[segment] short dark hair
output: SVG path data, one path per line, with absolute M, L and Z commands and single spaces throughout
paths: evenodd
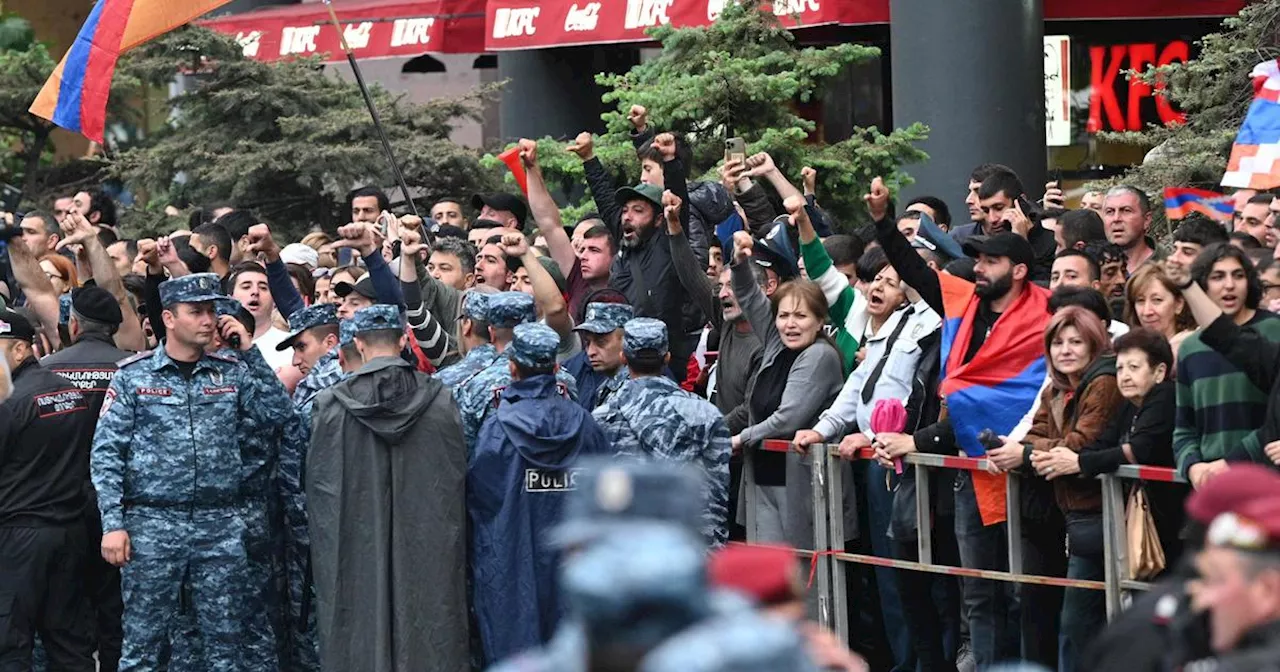
M 1269 206 L 1274 197 L 1268 192 L 1264 191 L 1257 194 L 1249 199 L 1248 198 L 1247 204 L 1260 204 Z
M 299 289 L 299 293 L 304 296 L 309 300 L 313 300 L 315 296 L 315 280 L 310 270 L 305 266 L 297 264 L 289 263 L 285 265 L 292 279 L 297 282 Z
M 842 266 L 856 263 L 866 250 L 864 241 L 858 236 L 843 234 L 836 234 L 823 239 L 822 243 L 834 266 Z
M 1002 193 L 1011 199 L 1016 199 L 1025 194 L 1025 190 L 1018 176 L 1011 172 L 996 172 L 982 182 L 978 194 L 980 199 L 990 198 Z
M 126 239 L 117 239 L 113 244 L 120 243 L 124 243 L 127 256 L 131 259 L 137 258 L 138 248 L 137 240 L 125 238 Z
M 306 332 L 311 334 L 315 337 L 317 341 L 321 341 L 329 335 L 340 336 L 340 326 L 337 324 L 323 324 L 306 330 Z
M 859 280 L 869 283 L 873 281 L 876 276 L 883 268 L 889 264 L 886 254 L 882 248 L 875 247 L 865 251 L 856 264 L 856 275 Z
M 227 279 L 227 286 L 234 287 L 237 282 L 240 275 L 247 273 L 257 273 L 265 276 L 267 273 L 265 268 L 256 262 L 248 261 L 237 264 L 231 269 Z
M 99 189 L 87 191 L 90 197 L 89 213 L 95 212 L 99 213 L 99 225 L 115 227 L 117 224 L 117 209 L 115 203 L 105 192 Z
M 208 257 L 191 247 L 189 235 L 170 238 L 179 258 L 187 267 L 191 273 L 202 273 L 209 272 L 211 267 L 211 263 Z
M 984 163 L 975 167 L 971 172 L 969 178 L 970 182 L 975 182 L 982 183 L 992 176 L 998 173 L 1007 173 L 1012 175 L 1016 175 L 1012 169 L 1002 164 L 988 163 Z
M 929 195 L 919 196 L 907 203 L 906 207 L 916 204 L 921 204 L 926 206 L 933 210 L 935 214 L 933 218 L 937 224 L 949 227 L 952 221 L 950 211 L 946 203 L 939 198 Z
M 1098 316 L 1105 327 L 1111 319 L 1111 313 L 1106 299 L 1100 291 L 1092 288 L 1072 286 L 1058 286 L 1050 297 L 1048 306 L 1051 313 L 1069 306 L 1078 306 Z
M 680 160 L 687 172 L 692 172 L 692 150 L 681 134 L 674 133 L 676 148 L 676 159 Z M 662 154 L 649 143 L 637 148 L 637 155 L 640 160 L 650 160 L 661 166 L 666 163 Z
M 574 317 L 575 324 L 580 324 L 586 321 L 585 314 L 590 303 L 609 303 L 627 305 L 631 305 L 626 296 L 614 289 L 609 287 L 605 287 L 588 293 L 582 300 Z
M 1146 192 L 1136 186 L 1128 184 L 1122 184 L 1114 186 L 1107 190 L 1104 196 L 1104 203 L 1106 197 L 1126 193 L 1133 194 L 1138 199 L 1140 213 L 1146 215 L 1151 209 L 1150 199 Z
M 380 211 L 390 211 L 390 200 L 386 193 L 377 187 L 369 186 L 365 186 L 353 190 L 348 193 L 346 201 L 349 212 L 355 199 L 363 197 L 373 197 L 377 198 L 378 206 Z
M 97 234 L 98 241 L 104 248 L 118 241 L 119 239 L 114 230 L 107 228 L 99 228 Z
M 1261 282 L 1252 261 L 1244 251 L 1229 243 L 1217 243 L 1204 248 L 1193 263 L 1191 269 L 1192 276 L 1201 287 L 1207 289 L 1207 282 L 1214 266 L 1223 259 L 1230 258 L 1237 260 L 1244 270 L 1247 278 L 1247 292 L 1245 306 L 1251 309 L 1255 309 L 1260 305 L 1262 294 Z
M 532 367 L 524 365 L 513 359 L 511 361 L 521 379 L 526 379 L 534 376 L 545 375 L 552 375 L 555 371 L 555 363 L 545 366 L 538 366 Z
M 237 209 L 229 211 L 215 220 L 216 224 L 224 228 L 232 242 L 236 242 L 248 234 L 249 229 L 259 223 L 258 217 L 252 211 L 241 209 Z
M 1071 248 L 1082 242 L 1087 245 L 1105 241 L 1105 226 L 1103 220 L 1093 209 L 1069 210 L 1058 218 L 1057 223 L 1065 248 Z
M 431 252 L 439 252 L 456 256 L 464 272 L 469 274 L 474 272 L 477 249 L 466 240 L 450 237 L 438 237 Z
M 655 376 L 663 374 L 666 363 L 664 354 L 649 350 L 627 355 L 627 367 L 634 374 L 645 376 Z
M 355 334 L 355 338 L 365 342 L 368 346 L 388 348 L 398 347 L 400 342 L 400 338 L 404 335 L 404 331 L 393 329 L 378 329 Z
M 1170 343 L 1163 335 L 1156 331 L 1145 327 L 1137 327 L 1120 336 L 1114 341 L 1113 348 L 1116 355 L 1128 350 L 1138 350 L 1145 353 L 1149 364 L 1152 368 L 1163 363 L 1170 372 L 1173 366 L 1174 358 Z
M 1229 241 L 1239 243 L 1239 246 L 1246 250 L 1253 250 L 1261 248 L 1261 243 L 1253 236 L 1243 231 L 1235 231 L 1230 234 Z
M 26 212 L 22 217 L 21 220 L 36 219 L 40 220 L 46 235 L 55 234 L 61 235 L 57 220 L 49 213 L 42 210 L 37 209 Z
M 1206 247 L 1213 244 L 1226 242 L 1230 239 L 1226 229 L 1202 213 L 1192 212 L 1182 219 L 1173 232 L 1172 237 L 1174 242 L 1182 242 L 1196 244 Z
M 211 223 L 198 226 L 191 234 L 200 236 L 203 242 L 216 246 L 218 258 L 224 262 L 230 262 L 233 239 L 228 230 L 219 223 Z
M 1055 260 L 1070 257 L 1080 257 L 1086 260 L 1093 281 L 1097 281 L 1101 279 L 1101 269 L 1100 265 L 1095 257 L 1084 250 L 1068 247 L 1057 253 L 1054 258 Z
M 1093 255 L 1100 266 L 1118 262 L 1127 264 L 1127 256 L 1123 248 L 1113 243 L 1105 241 L 1087 244 L 1086 251 Z
M 617 246 L 612 233 L 605 225 L 597 225 L 588 229 L 583 235 L 583 239 L 588 239 L 603 238 L 607 240 L 611 252 L 617 251 Z M 711 238 L 718 243 L 718 239 L 714 236 Z

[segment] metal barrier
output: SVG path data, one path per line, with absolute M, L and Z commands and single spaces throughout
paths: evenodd
M 1011 471 L 1007 479 L 1007 507 L 1008 571 L 980 570 L 933 563 L 929 483 L 934 469 L 987 471 L 987 459 L 920 453 L 908 454 L 902 458 L 905 466 L 915 470 L 918 562 L 844 552 L 843 484 L 837 472 L 841 459 L 836 444 L 816 444 L 810 447 L 814 519 L 814 548 L 797 551 L 811 559 L 811 569 L 818 598 L 818 621 L 847 640 L 849 634 L 844 563 L 861 564 L 989 580 L 1100 590 L 1106 593 L 1107 616 L 1109 620 L 1122 611 L 1126 591 L 1148 589 L 1150 584 L 1130 579 L 1128 567 L 1124 480 L 1186 483 L 1173 469 L 1135 465 L 1123 465 L 1114 473 L 1101 476 L 1105 574 L 1103 581 L 1079 580 L 1022 573 L 1021 540 L 1020 477 Z M 788 453 L 791 449 L 789 441 L 766 440 L 763 450 Z M 875 460 L 874 451 L 868 448 L 858 451 L 857 460 Z

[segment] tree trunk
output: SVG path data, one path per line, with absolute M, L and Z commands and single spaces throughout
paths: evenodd
M 35 131 L 35 138 L 23 154 L 25 158 L 24 174 L 22 190 L 24 195 L 30 195 L 35 183 L 41 156 L 48 143 L 52 130 L 48 128 L 43 128 Z

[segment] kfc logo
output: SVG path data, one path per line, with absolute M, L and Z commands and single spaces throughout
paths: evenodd
M 263 34 L 262 31 L 251 31 L 248 33 L 237 33 L 236 38 L 237 43 L 242 47 L 243 55 L 247 58 L 256 58 L 258 54 Z
M 601 6 L 599 2 L 586 3 L 581 9 L 576 3 L 569 8 L 566 18 L 564 28 L 565 32 L 586 31 L 595 31 L 598 25 Z
M 284 27 L 280 44 L 280 55 L 285 56 L 293 54 L 307 54 L 314 53 L 317 49 L 316 41 L 322 26 L 308 26 L 304 27 Z
M 773 4 L 775 15 L 794 15 L 801 14 L 807 11 L 820 11 L 820 5 L 818 0 L 774 0 Z
M 629 30 L 640 28 L 645 28 L 670 23 L 668 12 L 675 0 L 627 0 L 627 8 L 625 18 L 625 28 Z
M 348 24 L 344 30 L 344 37 L 349 46 L 353 49 L 363 49 L 367 47 L 370 41 L 373 24 L 372 22 L 363 22 L 359 24 Z
M 398 47 L 408 45 L 429 45 L 431 30 L 435 22 L 435 18 L 414 18 L 412 19 L 396 19 L 393 25 L 393 34 L 391 42 L 391 47 Z
M 540 14 L 540 8 L 500 8 L 496 10 L 493 29 L 493 39 L 499 39 L 520 36 L 530 36 L 536 33 L 535 21 Z
M 707 15 L 708 21 L 714 21 L 718 19 L 728 3 L 728 0 L 709 0 L 708 4 Z

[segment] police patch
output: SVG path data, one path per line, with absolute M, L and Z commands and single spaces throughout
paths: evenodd
M 34 396 L 38 418 L 49 418 L 80 411 L 85 411 L 89 409 L 88 403 L 84 395 L 78 390 L 67 390 Z
M 168 397 L 172 395 L 172 389 L 164 387 L 138 387 L 136 390 L 136 394 L 140 396 L 153 396 Z
M 531 468 L 525 470 L 524 492 L 529 493 L 566 492 L 576 490 L 578 477 L 583 469 L 577 468 L 565 470 L 559 470 Z
M 105 417 L 106 414 L 115 401 L 117 394 L 114 389 L 108 389 L 104 397 L 103 403 L 100 409 L 99 418 Z
M 226 385 L 228 386 L 208 387 L 204 387 L 202 392 L 206 395 L 216 395 L 233 394 L 237 391 L 237 387 L 233 385 Z

